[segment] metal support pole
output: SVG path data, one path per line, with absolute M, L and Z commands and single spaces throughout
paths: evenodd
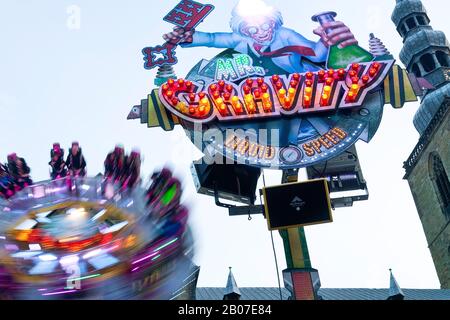
M 318 299 L 318 290 L 320 286 L 320 282 L 317 270 L 312 269 L 304 228 L 302 227 L 297 227 L 279 231 L 283 241 L 286 260 L 287 265 L 287 269 L 283 271 L 283 275 L 285 286 L 291 293 L 291 299 L 296 300 L 313 300 Z M 298 169 L 283 171 L 282 184 L 296 182 L 298 181 Z
M 283 240 L 284 247 L 287 266 L 289 269 L 296 268 L 311 268 L 311 263 L 308 250 L 304 228 L 300 227 L 298 228 L 292 228 L 285 230 L 280 230 L 280 234 Z

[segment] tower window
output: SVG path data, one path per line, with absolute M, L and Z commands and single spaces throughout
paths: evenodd
M 415 62 L 412 67 L 412 71 L 417 77 L 421 77 L 421 71 L 419 67 Z
M 440 157 L 438 153 L 434 152 L 430 154 L 429 163 L 430 177 L 432 181 L 438 198 L 441 206 L 442 211 L 447 220 L 450 220 L 450 185 L 449 178 L 447 174 L 444 166 Z
M 406 26 L 403 24 L 402 26 L 401 24 L 400 30 L 401 36 L 405 36 L 407 32 Z
M 448 54 L 442 51 L 437 51 L 436 54 L 436 56 L 439 62 L 442 67 L 450 67 L 449 60 L 449 58 Z
M 427 53 L 420 58 L 420 61 L 424 68 L 425 72 L 430 72 L 436 69 L 436 66 L 435 61 L 432 55 L 433 54 Z
M 415 17 L 412 17 L 408 19 L 407 18 L 406 23 L 407 25 L 410 30 L 415 28 L 416 26 L 417 28 L 416 22 L 414 18 Z
M 420 25 L 425 26 L 423 25 L 427 25 L 427 23 L 424 17 L 425 16 L 417 16 L 417 20 L 419 24 Z

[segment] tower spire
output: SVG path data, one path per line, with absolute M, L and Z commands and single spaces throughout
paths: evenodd
M 241 295 L 239 288 L 237 285 L 236 281 L 232 272 L 231 267 L 229 267 L 229 273 L 227 283 L 225 290 L 223 299 L 226 300 L 239 300 Z
M 390 273 L 390 279 L 389 296 L 387 300 L 404 300 L 405 295 L 397 282 L 392 272 L 392 269 L 389 269 Z
M 402 61 L 409 73 L 413 73 L 416 78 L 423 78 L 435 88 L 428 91 L 422 101 L 421 105 L 414 118 L 414 125 L 419 133 L 423 134 L 439 108 L 450 91 L 450 46 L 444 33 L 440 31 L 433 30 L 426 9 L 420 0 L 397 0 L 392 19 L 404 41 L 404 45 L 400 53 L 400 60 Z

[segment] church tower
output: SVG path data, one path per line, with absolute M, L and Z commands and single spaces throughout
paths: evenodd
M 445 34 L 441 31 L 434 30 L 430 24 L 430 19 L 424 6 L 420 0 L 396 0 L 396 5 L 392 16 L 392 20 L 403 39 L 404 44 L 400 54 L 400 59 L 410 73 L 414 74 L 419 78 L 424 78 L 435 87 L 425 90 L 419 108 L 414 117 L 414 125 L 420 135 L 419 141 L 404 165 L 406 172 L 405 179 L 407 179 L 420 217 L 430 250 L 442 288 L 450 289 L 450 186 L 448 174 L 450 170 L 450 114 L 449 110 L 450 100 L 450 47 Z

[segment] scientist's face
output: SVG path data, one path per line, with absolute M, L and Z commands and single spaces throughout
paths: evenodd
M 256 17 L 242 24 L 240 29 L 242 34 L 253 39 L 257 43 L 263 45 L 268 45 L 272 43 L 274 37 L 275 29 L 275 21 L 268 19 L 264 17 Z

